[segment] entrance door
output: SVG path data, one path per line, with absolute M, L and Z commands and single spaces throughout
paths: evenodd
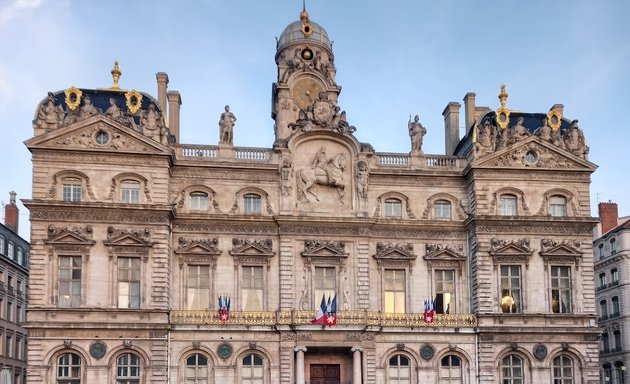
M 340 364 L 310 364 L 310 384 L 340 384 Z

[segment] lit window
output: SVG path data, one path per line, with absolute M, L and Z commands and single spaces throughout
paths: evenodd
M 57 372 L 57 384 L 80 384 L 81 380 L 81 359 L 79 355 L 72 353 L 65 353 L 58 357 Z
M 435 270 L 435 285 L 436 307 L 435 309 L 436 313 L 445 314 L 455 313 L 455 270 Z
M 196 353 L 190 356 L 186 359 L 185 384 L 198 384 L 207 383 L 208 377 L 208 361 L 207 357 L 201 354 Z
M 336 292 L 336 269 L 333 267 L 315 267 L 315 271 L 313 299 L 313 307 L 316 309 L 320 308 L 320 305 L 323 297 L 327 300 L 334 297 Z
M 521 358 L 515 355 L 508 355 L 502 359 L 501 371 L 502 375 L 502 384 L 520 384 L 524 383 L 524 374 L 523 363 Z
M 599 307 L 600 309 L 600 316 L 602 319 L 606 319 L 608 318 L 607 301 L 605 300 L 601 300 L 600 303 Z
M 384 209 L 384 213 L 385 217 L 395 217 L 399 218 L 402 217 L 402 204 L 400 200 L 396 199 L 387 199 L 385 200 Z
M 13 260 L 14 258 L 14 243 L 11 241 L 8 242 L 7 255 L 8 257 Z
M 120 355 L 117 359 L 116 384 L 140 384 L 140 359 L 138 355 L 131 353 L 127 353 Z
M 129 203 L 136 204 L 140 202 L 140 182 L 133 180 L 124 180 L 121 184 L 121 203 Z
M 261 198 L 259 195 L 255 194 L 247 194 L 243 196 L 244 212 L 247 213 L 260 213 L 261 211 Z
M 401 384 L 411 384 L 411 370 L 409 358 L 403 355 L 398 354 L 389 359 L 388 375 L 389 377 L 388 383 Z
M 557 356 L 553 361 L 553 384 L 574 384 L 573 369 L 573 364 L 572 359 L 565 355 Z
M 82 258 L 79 256 L 61 256 L 59 259 L 59 290 L 58 303 L 60 307 L 78 307 L 81 302 L 81 280 Z
M 500 266 L 500 282 L 501 289 L 500 306 L 503 313 L 521 313 L 521 279 L 520 266 Z
M 244 384 L 260 384 L 264 383 L 264 379 L 263 358 L 256 354 L 249 354 L 243 358 L 242 363 L 241 382 Z
M 447 355 L 441 359 L 439 383 L 455 384 L 462 384 L 462 367 L 461 360 L 459 357 L 452 355 Z
M 384 284 L 385 302 L 384 311 L 387 313 L 405 313 L 405 269 L 386 269 L 384 272 Z
M 435 202 L 434 207 L 434 215 L 435 219 L 451 220 L 451 203 L 447 201 L 443 200 L 440 200 Z
M 567 215 L 566 204 L 566 198 L 563 196 L 551 196 L 549 202 L 549 214 L 554 217 L 563 217 Z
M 263 291 L 264 287 L 263 268 L 262 266 L 242 266 L 242 305 L 243 311 L 262 311 L 264 306 L 263 303 Z
M 620 306 L 619 297 L 617 296 L 615 296 L 611 298 L 612 308 L 613 306 L 613 311 L 611 315 L 611 317 L 615 317 L 619 316 L 620 312 Z
M 118 259 L 118 308 L 140 308 L 140 258 L 120 257 Z
M 187 310 L 208 310 L 210 306 L 210 269 L 209 265 L 188 265 L 187 288 Z
M 208 195 L 207 193 L 199 192 L 195 192 L 190 194 L 191 204 L 191 210 L 194 210 L 207 211 L 208 207 Z
M 570 267 L 566 266 L 565 267 L 551 266 L 551 305 L 553 313 L 572 313 L 571 290 L 571 272 Z
M 499 201 L 499 214 L 505 216 L 513 216 L 517 215 L 517 197 L 514 195 L 507 194 L 505 195 L 501 195 Z
M 63 178 L 62 195 L 63 201 L 76 202 L 81 201 L 81 180 L 77 178 Z

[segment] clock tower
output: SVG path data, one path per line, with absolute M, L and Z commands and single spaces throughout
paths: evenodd
M 300 14 L 300 20 L 293 22 L 286 27 L 277 41 L 277 48 L 275 59 L 278 69 L 278 80 L 273 84 L 272 97 L 272 117 L 275 121 L 275 147 L 284 147 L 293 130 L 291 126 L 295 124 L 301 116 L 309 116 L 312 112 L 314 103 L 322 96 L 336 105 L 341 88 L 335 83 L 335 70 L 332 45 L 325 30 L 318 24 L 310 20 L 307 11 L 303 10 Z

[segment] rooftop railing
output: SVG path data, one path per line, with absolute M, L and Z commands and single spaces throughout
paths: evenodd
M 175 149 L 177 157 L 188 159 L 196 158 L 197 159 L 233 159 L 251 161 L 265 161 L 270 159 L 271 157 L 272 150 L 267 148 L 245 147 L 234 147 L 220 148 L 219 146 L 211 145 L 191 145 L 185 144 L 176 146 Z
M 170 311 L 171 324 L 212 325 L 253 325 L 266 326 L 283 325 L 294 326 L 311 324 L 311 320 L 315 318 L 316 311 L 276 311 L 254 312 L 230 312 L 228 321 L 219 320 L 218 311 Z M 341 311 L 336 314 L 337 325 L 350 325 L 392 327 L 451 327 L 472 328 L 477 326 L 477 320 L 475 316 L 470 314 L 436 314 L 433 322 L 425 323 L 423 313 L 386 313 L 371 311 Z

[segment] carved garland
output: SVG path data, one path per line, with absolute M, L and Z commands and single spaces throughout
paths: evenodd
M 311 240 L 306 240 L 304 243 L 304 251 L 300 254 L 306 258 L 306 266 L 310 266 L 313 262 L 318 263 L 322 263 L 334 265 L 338 265 L 342 268 L 344 267 L 345 261 L 349 255 L 345 251 L 345 241 L 339 241 Z

